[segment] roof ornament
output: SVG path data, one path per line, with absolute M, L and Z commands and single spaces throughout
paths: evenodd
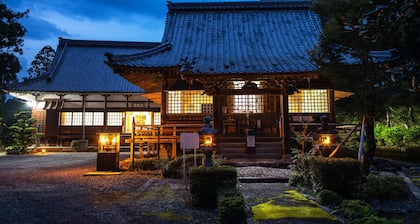
M 243 90 L 254 90 L 258 89 L 258 85 L 257 84 L 253 82 L 248 80 L 242 87 Z
M 192 85 L 193 81 L 192 78 L 189 77 L 191 73 L 191 71 L 196 63 L 198 58 L 194 57 L 191 62 L 188 59 L 188 57 L 186 57 L 180 60 L 182 60 L 182 65 L 180 71 L 181 76 L 180 74 L 182 80 L 186 80 L 189 85 Z

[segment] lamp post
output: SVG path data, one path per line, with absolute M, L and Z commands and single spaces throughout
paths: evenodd
M 218 131 L 214 128 L 213 128 L 211 123 L 212 119 L 211 116 L 205 116 L 204 119 L 204 126 L 200 131 L 200 135 L 202 136 L 203 142 L 200 146 L 200 150 L 204 153 L 205 157 L 204 166 L 208 167 L 213 166 L 212 156 L 215 149 L 216 144 L 215 143 L 215 135 Z
M 119 164 L 120 142 L 120 134 L 118 133 L 99 133 L 98 145 L 97 160 L 97 171 L 114 171 L 119 170 Z

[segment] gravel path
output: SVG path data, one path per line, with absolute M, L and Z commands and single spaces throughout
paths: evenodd
M 50 164 L 45 158 L 21 156 L 18 158 L 6 156 L 0 157 L 0 223 L 132 223 L 217 223 L 217 213 L 213 210 L 201 210 L 191 207 L 189 201 L 189 194 L 185 184 L 182 180 L 168 179 L 163 179 L 157 176 L 146 176 L 136 172 L 123 172 L 119 175 L 101 176 L 83 176 L 87 172 L 96 170 L 96 162 L 88 157 L 85 163 L 78 161 L 74 163 L 68 163 L 64 162 L 64 166 L 57 169 L 54 160 Z M 25 168 L 22 164 L 29 161 L 34 165 Z M 10 160 L 15 160 L 16 166 L 11 169 Z M 50 156 L 56 160 L 61 159 L 51 154 Z
M 218 223 L 218 215 L 215 209 L 208 210 L 195 208 L 190 205 L 190 197 L 186 183 L 182 180 L 161 178 L 160 176 L 146 175 L 139 172 L 123 172 L 119 175 L 84 176 L 84 174 L 96 170 L 96 153 L 49 153 L 44 155 L 0 156 L 0 223 L 123 223 L 188 223 L 207 224 Z M 255 205 L 282 194 L 287 190 L 293 189 L 286 183 L 239 183 L 249 210 Z M 253 167 L 237 167 L 239 178 L 274 178 L 287 179 L 290 173 L 288 169 Z M 313 220 L 266 220 L 258 223 L 320 223 Z M 248 222 L 253 223 L 251 217 Z

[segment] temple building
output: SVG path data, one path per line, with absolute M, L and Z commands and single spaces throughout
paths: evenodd
M 316 47 L 321 30 L 321 24 L 318 17 L 310 8 L 312 1 L 300 0 L 280 1 L 175 3 L 169 2 L 165 28 L 161 43 L 92 41 L 60 39 L 56 57 L 49 73 L 40 77 L 9 86 L 8 92 L 14 96 L 36 102 L 33 113 L 40 123 L 47 141 L 61 144 L 72 139 L 86 138 L 95 145 L 98 132 L 109 130 L 127 134 L 133 132 L 132 124 L 143 126 L 139 129 L 158 129 L 164 146 L 168 145 L 167 149 L 172 148 L 172 155 L 179 147 L 164 141 L 166 136 L 176 137 L 183 132 L 198 132 L 203 126 L 203 118 L 211 115 L 214 128 L 218 131 L 216 138 L 218 153 L 230 158 L 265 158 L 280 159 L 290 155 L 290 124 L 306 122 L 319 122 L 320 116 L 327 115 L 332 123 L 335 119 L 334 101 L 347 95 L 343 92 L 334 90 L 331 81 L 318 74 L 318 68 L 310 57 L 310 51 Z M 255 136 L 251 147 L 245 138 L 250 135 Z M 252 152 L 248 151 L 250 147 L 254 148 Z

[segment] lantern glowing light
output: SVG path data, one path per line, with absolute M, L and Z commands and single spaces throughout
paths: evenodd
M 209 135 L 205 135 L 204 138 L 204 145 L 207 146 L 212 146 L 213 144 L 213 136 Z
M 119 134 L 115 133 L 100 133 L 99 136 L 98 146 L 100 151 L 115 151 L 117 146 L 119 145 Z
M 330 134 L 320 134 L 320 144 L 323 145 L 328 146 L 332 144 L 332 135 Z

